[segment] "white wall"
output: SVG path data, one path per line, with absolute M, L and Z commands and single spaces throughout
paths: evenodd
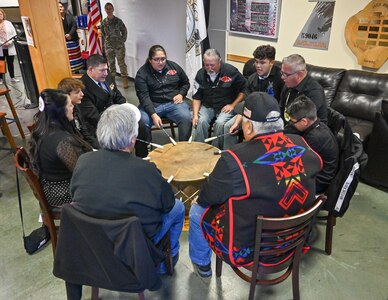
M 256 47 L 262 44 L 270 44 L 276 48 L 277 52 L 276 58 L 280 61 L 284 57 L 294 53 L 299 53 L 304 57 L 307 63 L 322 66 L 343 68 L 350 69 L 363 69 L 357 63 L 357 59 L 346 43 L 344 35 L 346 22 L 349 18 L 357 13 L 365 7 L 371 0 L 338 0 L 335 5 L 334 14 L 329 46 L 328 50 L 317 50 L 295 47 L 293 45 L 296 39 L 306 22 L 316 4 L 315 2 L 309 2 L 306 0 L 283 0 L 281 10 L 280 27 L 279 36 L 277 41 L 256 38 L 233 34 L 229 34 L 228 41 L 228 54 L 233 54 L 251 57 L 253 52 Z M 388 73 L 388 61 L 376 72 L 383 73 Z M 239 63 L 232 63 L 242 71 L 243 64 Z
M 169 59 L 174 61 L 184 68 L 185 64 L 186 12 L 186 1 L 178 0 L 143 0 L 139 1 L 133 0 L 116 0 L 111 1 L 103 0 L 101 2 L 102 16 L 106 17 L 104 6 L 106 2 L 111 2 L 115 8 L 114 14 L 118 17 L 122 19 L 128 30 L 128 37 L 126 43 L 126 61 L 128 68 L 128 73 L 130 77 L 135 77 L 137 70 L 145 63 L 149 49 L 152 45 L 159 44 L 165 48 Z

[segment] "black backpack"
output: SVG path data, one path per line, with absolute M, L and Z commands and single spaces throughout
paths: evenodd
M 361 172 L 366 165 L 368 160 L 368 156 L 364 151 L 362 142 L 353 132 L 348 122 L 344 116 L 335 110 L 329 109 L 328 114 L 328 125 L 336 135 L 339 145 L 339 155 L 340 155 L 337 173 L 325 194 L 327 195 L 327 199 L 323 206 L 323 209 L 333 213 L 334 217 L 342 217 L 348 209 L 351 200 L 357 188 Z

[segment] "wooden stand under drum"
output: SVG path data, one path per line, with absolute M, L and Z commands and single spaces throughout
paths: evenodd
M 217 148 L 205 143 L 195 142 L 178 142 L 176 146 L 172 144 L 164 145 L 163 149 L 156 148 L 149 155 L 151 162 L 154 162 L 158 168 L 162 172 L 162 176 L 167 180 L 172 176 L 173 176 L 171 184 L 173 186 L 176 197 L 189 205 L 191 200 L 198 194 L 203 183 L 206 177 L 206 173 L 211 173 L 220 156 L 213 153 L 219 149 Z

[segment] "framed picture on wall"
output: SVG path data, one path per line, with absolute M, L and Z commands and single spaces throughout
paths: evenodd
M 238 33 L 263 37 L 276 39 L 278 36 L 278 31 L 280 15 L 281 0 L 230 0 L 230 22 L 229 31 L 233 33 Z

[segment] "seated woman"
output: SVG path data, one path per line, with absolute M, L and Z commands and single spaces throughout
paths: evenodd
M 173 61 L 167 60 L 166 50 L 161 45 L 155 45 L 150 48 L 148 58 L 146 62 L 138 71 L 135 78 L 135 86 L 137 95 L 140 102 L 141 120 L 146 124 L 147 130 L 148 140 L 150 140 L 150 128 L 154 125 L 159 128 L 163 125 L 161 118 L 166 117 L 178 125 L 179 135 L 179 141 L 185 141 L 189 139 L 191 132 L 191 116 L 188 104 L 184 100 L 190 86 L 189 79 L 181 67 Z
M 29 144 L 29 149 L 32 166 L 38 176 L 44 193 L 50 206 L 58 206 L 71 201 L 69 189 L 71 176 L 79 156 L 84 153 L 92 150 L 91 146 L 83 140 L 81 136 L 73 124 L 73 105 L 68 95 L 62 91 L 53 89 L 44 89 L 39 98 L 39 111 L 34 117 L 34 126 Z
M 92 134 L 92 130 L 88 127 L 86 122 L 84 122 L 80 109 L 78 106 L 81 102 L 84 95 L 85 94 L 81 91 L 86 87 L 81 80 L 72 78 L 63 78 L 58 85 L 58 89 L 63 91 L 70 96 L 71 101 L 74 106 L 73 111 L 74 121 L 73 119 L 75 125 L 77 129 L 81 134 L 84 140 L 85 140 L 95 149 L 99 149 L 99 144 L 96 137 Z

